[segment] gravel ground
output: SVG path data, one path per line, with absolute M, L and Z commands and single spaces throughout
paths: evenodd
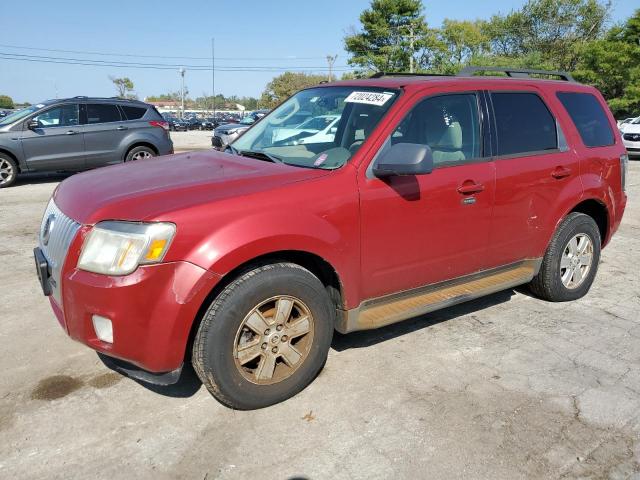
M 106 369 L 93 351 L 68 339 L 54 318 L 36 280 L 31 252 L 43 210 L 61 175 L 31 176 L 20 179 L 17 186 L 0 191 L 0 278 L 3 312 L 0 323 L 0 478 L 120 479 L 141 478 L 242 478 L 278 479 L 291 478 L 474 478 L 499 479 L 536 478 L 640 478 L 640 275 L 640 162 L 631 162 L 630 198 L 623 224 L 602 257 L 599 274 L 588 297 L 569 304 L 549 304 L 531 297 L 525 290 L 510 290 L 376 331 L 335 337 L 326 367 L 312 385 L 291 400 L 267 409 L 249 412 L 232 411 L 218 404 L 188 371 L 179 385 L 163 388 L 145 386 Z M 204 144 L 211 132 L 172 133 L 177 149 Z

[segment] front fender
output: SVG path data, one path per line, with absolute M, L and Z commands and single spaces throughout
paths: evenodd
M 239 218 L 214 231 L 200 242 L 196 244 L 187 256 L 187 260 L 208 269 L 216 274 L 224 276 L 239 266 L 258 257 L 279 252 L 292 251 L 309 253 L 322 258 L 334 268 L 342 285 L 345 303 L 350 305 L 356 302 L 357 293 L 348 287 L 356 284 L 355 274 L 359 263 L 358 246 L 356 242 L 357 236 L 346 235 L 326 219 L 310 214 L 300 214 L 290 211 L 271 214 L 255 214 Z

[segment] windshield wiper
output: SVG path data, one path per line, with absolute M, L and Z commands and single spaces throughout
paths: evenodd
M 274 155 L 261 151 L 239 150 L 235 149 L 238 155 L 257 159 L 262 160 L 270 161 L 274 163 L 284 163 L 282 159 Z

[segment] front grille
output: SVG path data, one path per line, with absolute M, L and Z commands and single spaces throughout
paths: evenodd
M 51 273 L 51 277 L 52 295 L 59 305 L 62 307 L 60 283 L 61 271 L 70 245 L 81 226 L 81 225 L 65 215 L 56 205 L 53 200 L 50 200 L 43 217 L 38 238 L 39 246 L 48 262 Z M 45 245 L 45 229 L 49 230 L 48 240 Z
M 640 133 L 625 133 L 623 136 L 624 139 L 630 141 L 640 141 Z

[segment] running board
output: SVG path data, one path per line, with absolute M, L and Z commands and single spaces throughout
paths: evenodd
M 484 296 L 529 282 L 538 272 L 542 259 L 532 259 L 481 272 L 423 287 L 362 302 L 359 307 L 345 311 L 339 309 L 336 324 L 336 330 L 341 333 L 347 333 L 360 330 L 366 330 L 378 328 Z

